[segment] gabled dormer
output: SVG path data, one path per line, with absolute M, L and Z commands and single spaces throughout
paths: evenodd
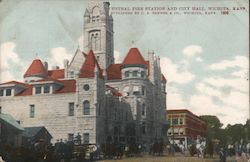
M 60 81 L 52 79 L 42 79 L 44 80 L 40 80 L 29 83 L 33 86 L 32 90 L 32 94 L 34 95 L 47 94 L 51 94 L 62 88 L 64 85 Z
M 26 89 L 26 84 L 15 81 L 11 81 L 9 82 L 5 82 L 7 83 L 0 84 L 0 97 L 4 97 L 4 96 L 6 97 L 11 96 L 15 96 L 20 93 Z

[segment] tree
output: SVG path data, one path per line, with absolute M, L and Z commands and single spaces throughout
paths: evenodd
M 224 129 L 221 128 L 223 125 L 220 121 L 218 117 L 217 116 L 207 115 L 204 115 L 200 116 L 202 120 L 206 123 L 207 129 L 206 135 L 207 143 L 214 141 L 216 139 L 220 141 L 219 146 L 220 147 L 224 147 L 226 144 L 225 132 Z

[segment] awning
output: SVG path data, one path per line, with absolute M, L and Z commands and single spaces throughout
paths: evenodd
M 18 122 L 17 124 L 17 122 L 11 115 L 5 114 L 0 114 L 0 121 L 3 122 L 4 122 L 21 131 L 23 131 L 24 130 Z

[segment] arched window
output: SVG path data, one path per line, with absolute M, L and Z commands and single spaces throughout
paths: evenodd
M 90 115 L 90 102 L 86 100 L 86 101 L 83 102 L 83 115 Z
M 98 22 L 99 20 L 100 11 L 99 6 L 98 8 L 97 6 L 93 8 L 92 18 L 92 22 Z

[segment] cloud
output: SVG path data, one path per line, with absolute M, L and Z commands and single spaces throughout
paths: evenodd
M 122 54 L 120 52 L 115 50 L 114 53 L 115 63 L 121 63 L 123 60 Z
M 248 108 L 249 99 L 248 99 L 249 94 L 247 93 L 237 92 L 239 91 L 234 90 L 230 87 L 222 87 L 218 89 L 218 87 L 213 87 L 204 83 L 200 83 L 196 86 L 196 90 L 200 93 L 207 95 L 211 97 L 215 97 L 226 106 L 230 106 L 237 107 L 237 109 L 241 109 Z
M 203 51 L 202 47 L 198 45 L 192 45 L 185 47 L 182 51 L 183 54 L 188 57 L 194 57 L 200 55 Z
M 194 60 L 196 60 L 196 62 L 203 62 L 203 59 L 200 57 L 198 57 Z
M 9 69 L 11 65 L 11 63 L 13 63 L 17 64 L 21 61 L 20 60 L 18 55 L 14 50 L 16 46 L 16 44 L 12 42 L 8 42 L 1 44 L 0 50 L 1 58 L 1 70 L 4 69 Z
M 190 102 L 190 108 L 195 114 L 200 115 L 213 115 L 217 116 L 224 125 L 225 126 L 230 123 L 230 124 L 241 123 L 245 123 L 247 116 L 248 112 L 248 109 L 238 109 L 233 106 L 226 105 L 222 104 L 221 105 L 216 103 L 215 102 L 213 98 L 213 97 L 203 94 L 199 93 L 192 96 L 191 95 Z
M 167 87 L 167 93 L 168 91 L 167 97 L 167 101 L 166 99 L 167 105 L 167 109 L 181 109 L 185 108 L 185 102 L 183 100 L 182 96 L 178 91 L 176 88 L 172 87 Z
M 20 79 L 22 74 L 14 72 L 12 72 L 13 70 L 12 68 L 14 67 L 13 64 L 19 69 L 24 72 L 23 68 L 24 70 L 23 60 L 20 59 L 19 55 L 15 52 L 16 44 L 13 42 L 4 42 L 6 43 L 2 43 L 0 47 L 0 82 L 4 82 L 12 80 L 16 80 Z
M 245 56 L 235 56 L 233 59 L 229 60 L 224 60 L 220 62 L 216 63 L 213 64 L 208 67 L 212 70 L 226 70 L 228 68 L 233 68 L 238 67 L 244 69 L 248 69 L 249 65 L 249 58 Z
M 248 80 L 240 78 L 231 78 L 215 77 L 209 77 L 204 79 L 204 82 L 209 84 L 217 88 L 230 87 L 233 89 L 243 92 L 248 92 L 249 87 L 249 83 Z
M 48 58 L 49 65 L 54 66 L 60 66 L 58 67 L 63 68 L 64 65 L 63 64 L 64 60 L 67 59 L 69 60 L 72 59 L 73 55 L 68 53 L 66 49 L 63 47 L 56 47 L 58 48 L 54 48 L 51 50 L 51 54 L 49 60 Z
M 163 57 L 160 62 L 162 73 L 166 75 L 168 79 L 168 83 L 175 83 L 182 84 L 186 84 L 192 81 L 195 77 L 195 75 L 187 70 L 187 68 L 183 68 L 183 66 L 176 64 L 173 63 L 169 58 L 165 57 Z

